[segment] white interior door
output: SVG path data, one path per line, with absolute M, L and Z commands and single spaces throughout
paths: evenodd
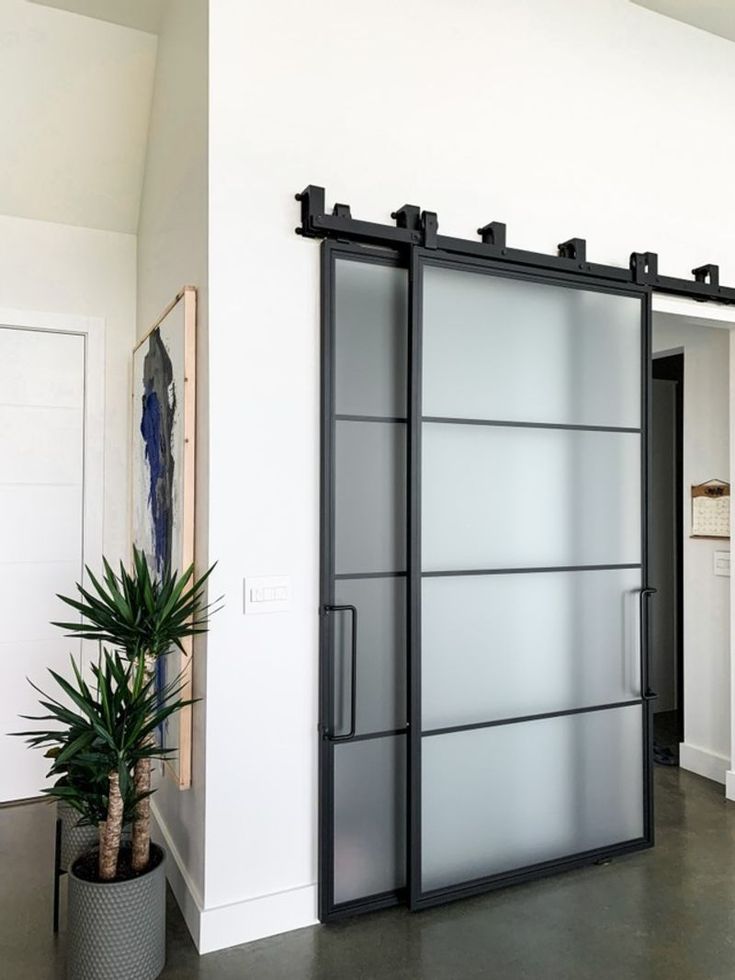
M 83 571 L 85 399 L 85 337 L 78 333 L 56 332 L 0 325 L 0 726 L 0 803 L 37 796 L 44 784 L 49 762 L 38 752 L 30 751 L 21 739 L 9 737 L 6 733 L 35 727 L 17 716 L 39 713 L 37 697 L 27 678 L 49 691 L 53 689 L 48 667 L 67 673 L 70 653 L 79 655 L 79 642 L 65 638 L 49 621 L 72 618 L 69 610 L 56 597 L 57 593 L 70 594 Z

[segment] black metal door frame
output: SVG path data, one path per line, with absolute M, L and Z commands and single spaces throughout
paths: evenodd
M 646 287 L 624 286 L 548 271 L 540 272 L 485 260 L 459 259 L 435 250 L 412 247 L 409 254 L 358 244 L 324 241 L 321 253 L 322 296 L 321 313 L 322 349 L 321 414 L 320 574 L 319 847 L 319 916 L 324 922 L 398 904 L 411 895 L 410 907 L 418 909 L 571 868 L 653 845 L 652 742 L 653 736 L 651 694 L 648 684 L 649 620 L 645 598 L 648 555 L 648 433 L 650 414 L 650 291 Z M 643 764 L 644 836 L 639 840 L 605 847 L 422 895 L 420 884 L 420 752 L 421 748 L 420 701 L 420 425 L 421 314 L 419 267 L 426 262 L 503 277 L 632 296 L 641 299 L 641 407 L 641 491 L 642 495 L 641 594 L 641 670 L 642 698 L 596 707 L 600 709 L 639 704 L 643 706 Z M 409 717 L 407 890 L 392 891 L 340 904 L 334 903 L 334 751 L 337 744 L 367 737 L 333 730 L 334 653 L 333 634 L 334 616 L 353 612 L 336 604 L 334 549 L 335 515 L 334 486 L 335 433 L 334 378 L 335 363 L 334 270 L 337 259 L 409 268 L 409 372 L 407 545 L 408 563 L 408 665 Z M 577 709 L 549 713 L 555 715 L 582 713 Z M 351 722 L 354 718 L 354 686 Z
M 585 239 L 571 238 L 559 244 L 556 255 L 508 247 L 504 222 L 491 221 L 478 229 L 479 241 L 439 235 L 437 214 L 406 204 L 392 213 L 393 225 L 354 219 L 348 204 L 335 204 L 331 212 L 326 211 L 324 188 L 311 184 L 295 197 L 300 203 L 301 221 L 296 234 L 323 240 L 321 271 L 322 374 L 321 385 L 320 607 L 319 742 L 319 912 L 322 921 L 394 904 L 405 899 L 403 892 L 393 892 L 335 906 L 333 899 L 334 735 L 330 728 L 332 716 L 331 629 L 334 601 L 334 508 L 333 485 L 334 439 L 333 372 L 334 368 L 333 307 L 334 259 L 338 254 L 359 261 L 384 263 L 406 267 L 413 283 L 418 259 L 429 254 L 440 260 L 458 259 L 498 275 L 636 295 L 642 298 L 642 407 L 641 430 L 643 517 L 641 614 L 642 692 L 644 723 L 644 836 L 638 841 L 588 852 L 422 896 L 415 886 L 416 860 L 408 877 L 416 909 L 647 847 L 653 843 L 652 744 L 652 693 L 649 688 L 650 620 L 647 610 L 648 521 L 647 504 L 649 478 L 648 435 L 650 424 L 651 353 L 651 296 L 655 292 L 724 305 L 735 305 L 735 288 L 719 284 L 719 266 L 709 263 L 692 269 L 692 280 L 661 275 L 656 252 L 632 252 L 627 267 L 589 262 Z M 419 335 L 411 328 L 409 342 L 410 367 L 409 438 L 409 586 L 416 592 L 418 527 L 416 523 L 418 444 L 416 395 Z M 409 719 L 415 730 L 417 706 L 415 692 L 419 676 L 410 651 L 419 636 L 414 599 L 409 599 Z M 419 829 L 416 823 L 416 767 L 409 754 L 409 855 Z M 414 301 L 409 314 L 412 325 L 420 311 Z
M 417 910 L 650 847 L 654 844 L 652 767 L 653 749 L 653 701 L 656 697 L 649 687 L 650 621 L 647 598 L 653 593 L 648 584 L 649 528 L 648 506 L 650 473 L 649 447 L 651 374 L 651 292 L 644 287 L 619 287 L 587 277 L 583 280 L 562 273 L 540 272 L 490 261 L 456 257 L 415 246 L 411 251 L 409 279 L 409 565 L 409 836 L 409 901 L 411 909 Z M 421 583 L 426 574 L 421 571 L 421 432 L 423 424 L 421 390 L 422 321 L 422 270 L 427 265 L 485 274 L 491 276 L 634 297 L 641 302 L 641 430 L 641 519 L 640 668 L 641 697 L 625 701 L 550 712 L 456 727 L 457 731 L 640 705 L 642 714 L 643 837 L 426 892 L 421 888 L 421 747 L 423 738 L 421 712 Z M 625 568 L 631 565 L 523 569 L 522 572 L 575 571 L 593 568 Z M 607 427 L 554 424 L 553 429 L 602 429 Z M 489 574 L 516 570 L 492 569 Z M 451 727 L 431 734 L 440 734 L 455 729 Z

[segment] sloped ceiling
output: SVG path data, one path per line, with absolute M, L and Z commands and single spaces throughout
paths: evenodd
M 735 4 L 730 0 L 631 0 L 638 5 L 731 40 L 735 40 Z
M 134 233 L 137 226 L 158 40 L 154 35 L 21 0 L 0 0 L 0 157 L 3 177 L 0 181 L 0 214 Z
M 163 0 L 30 0 L 30 2 L 61 9 L 128 27 L 154 33 L 159 30 L 163 8 Z

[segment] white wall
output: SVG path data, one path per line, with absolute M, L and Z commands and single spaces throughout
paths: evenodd
M 207 389 L 208 173 L 207 169 L 208 21 L 208 0 L 166 0 L 160 27 L 157 64 L 138 233 L 138 337 L 143 335 L 184 285 L 194 285 L 198 288 L 197 432 L 196 491 L 197 495 L 196 564 L 201 571 L 207 566 Z M 199 911 L 204 901 L 205 732 L 206 708 L 204 700 L 193 708 L 193 768 L 191 789 L 182 792 L 168 779 L 162 781 L 153 802 L 161 830 L 172 856 L 169 866 L 171 881 L 194 936 L 198 938 Z M 206 689 L 206 643 L 198 637 L 194 649 L 194 695 L 203 699 Z
M 664 314 L 654 314 L 653 351 L 684 350 L 684 437 L 683 441 L 684 525 L 684 742 L 680 750 L 680 760 L 683 767 L 724 783 L 730 760 L 730 581 L 713 574 L 713 557 L 716 550 L 729 549 L 729 542 L 690 538 L 691 516 L 690 486 L 714 478 L 729 480 L 729 358 L 730 336 L 727 330 L 692 323 L 685 318 Z
M 208 0 L 166 0 L 160 30 L 138 229 L 138 334 L 142 335 L 184 284 L 196 285 L 203 294 L 201 303 L 206 319 L 208 182 L 207 157 L 208 87 Z
M 572 235 L 587 236 L 591 258 L 626 265 L 631 250 L 659 249 L 663 270 L 682 276 L 701 261 L 719 261 L 724 281 L 735 281 L 735 186 L 731 178 L 735 130 L 724 125 L 735 98 L 735 60 L 730 43 L 619 0 L 547 0 L 513 5 L 501 0 L 375 0 L 368 6 L 337 0 L 272 0 L 267 4 L 212 0 L 210 19 L 210 555 L 219 560 L 214 587 L 229 597 L 209 642 L 205 901 L 207 925 L 200 940 L 205 949 L 304 924 L 315 917 L 316 834 L 318 479 L 318 247 L 293 235 L 298 210 L 292 195 L 310 182 L 326 185 L 330 202 L 348 201 L 355 215 L 386 222 L 390 211 L 407 201 L 438 211 L 441 231 L 468 236 L 490 219 L 507 220 L 510 243 L 546 251 Z M 294 599 L 289 613 L 244 617 L 240 606 L 244 575 L 291 574 Z
M 62 223 L 134 233 L 136 229 L 156 50 L 156 36 L 20 0 L 0 0 L 0 158 L 3 162 L 3 178 L 0 182 L 0 213 Z
M 91 18 L 95 18 L 112 23 L 154 33 L 158 31 L 161 23 L 164 0 L 93 0 L 30 0 L 30 2 L 75 12 Z
M 735 616 L 730 617 L 730 702 L 731 708 L 730 715 L 731 727 L 730 750 L 730 767 L 726 775 L 726 797 L 730 800 L 735 800 L 735 668 Z M 735 484 L 735 343 L 730 342 L 730 366 L 729 370 L 730 382 L 730 456 L 731 474 L 730 478 L 731 486 Z M 730 609 L 735 608 L 735 578 L 731 573 L 730 584 Z M 735 498 L 731 493 L 730 506 L 731 530 L 735 523 Z
M 130 351 L 134 342 L 136 279 L 136 241 L 133 235 L 74 227 L 0 215 L 0 307 L 46 312 L 102 317 L 105 321 L 105 334 L 104 549 L 111 561 L 126 556 L 129 548 L 129 495 L 128 486 L 130 374 L 129 369 Z

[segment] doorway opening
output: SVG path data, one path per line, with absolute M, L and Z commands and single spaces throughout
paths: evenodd
M 677 352 L 654 355 L 652 369 L 651 470 L 651 543 L 650 580 L 657 593 L 652 608 L 651 674 L 653 686 L 658 695 L 654 708 L 654 760 L 658 765 L 679 766 L 679 744 L 684 741 L 683 597 L 684 593 L 683 562 L 683 471 L 684 353 Z

